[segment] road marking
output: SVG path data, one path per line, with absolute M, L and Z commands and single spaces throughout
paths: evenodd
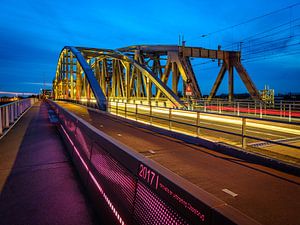
M 273 140 L 271 141 L 282 143 L 291 143 L 296 142 L 300 140 L 300 137 L 291 137 L 293 138 L 289 138 L 281 139 Z M 261 141 L 259 142 L 257 142 L 249 144 L 250 146 L 257 147 L 266 147 L 272 145 L 274 145 L 274 143 L 267 142 Z
M 239 195 L 233 192 L 228 189 L 222 189 L 222 191 L 232 196 L 233 197 L 235 197 Z

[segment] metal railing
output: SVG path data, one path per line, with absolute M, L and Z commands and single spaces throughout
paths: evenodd
M 94 202 L 99 208 L 99 212 L 110 212 L 110 216 L 106 215 L 106 224 L 250 224 L 257 224 L 256 222 L 201 189 L 196 187 L 180 177 L 165 169 L 165 168 L 135 152 L 94 127 L 87 122 L 63 108 L 56 103 L 49 101 L 58 118 L 60 123 L 57 125 L 64 139 L 69 147 L 69 151 L 72 159 L 78 171 Z
M 148 105 L 141 105 L 119 102 L 109 102 L 108 109 L 110 113 L 129 119 L 181 133 L 197 137 L 204 137 L 209 139 L 223 142 L 241 147 L 245 149 L 250 148 L 257 148 L 275 146 L 273 145 L 280 146 L 290 149 L 299 150 L 300 146 L 292 143 L 300 142 L 300 126 L 297 124 L 261 119 L 242 116 L 228 115 L 220 115 L 215 113 L 195 111 L 189 111 L 177 109 L 159 107 Z M 264 138 L 264 136 L 268 136 L 267 129 L 271 132 L 281 132 L 281 134 L 286 135 L 286 138 Z M 269 137 L 276 137 L 280 135 L 270 133 Z M 260 128 L 263 130 L 259 132 Z
M 38 100 L 34 98 L 28 98 L 22 100 L 11 102 L 0 106 L 0 138 L 7 131 L 8 131 L 11 126 L 15 123 L 22 114 Z
M 269 119 L 267 118 L 283 120 L 289 122 L 296 121 L 300 122 L 300 102 L 294 101 L 278 101 L 273 104 L 266 104 L 262 102 L 258 101 L 238 101 L 230 102 L 222 100 L 213 101 L 199 100 L 191 103 L 191 107 L 195 110 L 198 110 L 204 112 L 213 112 L 221 114 L 227 114 L 240 116 L 241 115 L 245 115 L 253 117 L 262 118 Z

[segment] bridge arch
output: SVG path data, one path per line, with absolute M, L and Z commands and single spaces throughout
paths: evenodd
M 105 49 L 65 46 L 61 52 L 58 60 L 55 78 L 53 82 L 53 88 L 55 99 L 61 99 L 84 100 L 89 101 L 95 99 L 100 109 L 105 110 L 108 99 L 112 97 L 122 98 L 127 100 L 131 98 L 144 99 L 150 102 L 154 96 L 151 96 L 151 85 L 154 84 L 159 91 L 163 93 L 172 106 L 182 108 L 184 105 L 177 95 L 165 84 L 147 67 L 137 60 L 115 50 Z

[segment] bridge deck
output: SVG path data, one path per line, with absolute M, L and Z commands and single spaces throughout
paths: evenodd
M 44 103 L 40 104 L 38 103 L 31 108 L 4 138 L 0 140 L 0 224 L 6 225 L 11 224 L 60 224 L 69 225 L 78 224 L 82 225 L 99 224 L 84 194 L 81 185 L 77 180 L 77 176 L 71 165 L 67 156 L 65 155 L 64 146 L 55 128 L 48 120 L 48 109 Z
M 67 103 L 60 102 L 59 104 L 87 121 L 102 131 L 125 144 L 141 154 L 159 163 L 165 167 L 207 191 L 261 223 L 274 225 L 278 224 L 299 224 L 300 196 L 300 178 L 259 165 L 254 164 L 232 157 L 198 146 L 186 143 L 182 141 L 161 135 L 151 131 L 136 127 L 118 119 L 85 108 L 85 107 Z

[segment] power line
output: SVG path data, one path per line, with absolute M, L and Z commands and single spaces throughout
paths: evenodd
M 200 35 L 196 38 L 191 39 L 185 41 L 192 41 L 201 38 L 209 36 L 213 34 L 219 33 L 227 30 L 232 29 L 239 26 L 255 21 L 271 15 L 276 14 L 282 11 L 284 11 L 288 9 L 291 9 L 300 5 L 300 2 L 297 2 L 297 3 L 287 6 L 283 8 L 278 9 L 268 13 L 255 17 L 252 18 L 237 24 L 233 25 L 217 30 L 204 34 Z
M 276 14 L 282 11 L 293 8 L 299 5 L 300 5 L 300 2 L 293 4 L 277 10 L 267 13 L 263 15 L 252 18 L 237 24 L 233 25 L 217 30 L 210 32 L 206 34 L 203 34 L 196 38 L 190 40 L 186 40 L 186 41 L 190 41 L 198 39 L 204 37 L 210 36 L 210 35 L 225 31 L 243 25 L 257 20 L 271 15 Z
M 282 47 L 286 47 L 288 46 L 284 43 L 290 42 L 289 41 L 294 39 L 295 37 L 299 37 L 300 35 L 295 35 L 293 36 L 281 38 L 266 42 L 262 42 L 257 44 L 252 48 L 248 47 L 245 52 L 244 50 L 242 56 L 243 57 L 250 55 L 259 53 L 263 51 L 269 51 L 273 49 L 269 49 L 277 45 L 277 47 L 282 46 Z
M 276 58 L 280 58 L 289 56 L 294 55 L 300 55 L 300 48 L 299 50 L 292 52 L 291 52 L 284 54 L 275 55 L 267 56 L 263 56 L 259 57 L 251 58 L 245 60 L 241 60 L 246 63 L 256 62 L 254 61 L 270 60 Z
M 284 32 L 293 28 L 293 29 L 299 27 L 300 27 L 300 24 L 295 24 L 297 25 L 290 26 L 286 28 L 281 29 L 279 30 L 274 33 L 267 34 L 268 32 L 271 32 L 276 30 L 279 26 L 278 26 L 274 28 L 276 29 L 272 28 L 267 31 L 262 32 L 259 34 L 265 34 L 267 35 L 262 36 L 256 35 L 251 35 L 250 37 L 242 39 L 242 40 L 238 42 L 234 42 L 230 45 L 223 47 L 225 49 L 231 47 L 232 47 L 237 44 L 244 43 L 248 42 L 248 43 L 252 42 L 252 45 L 255 41 L 256 42 L 259 40 L 269 38 L 275 36 L 279 34 L 280 35 L 284 33 Z M 299 18 L 296 20 L 300 20 L 300 18 Z M 290 34 L 288 37 L 291 36 Z M 256 38 L 251 38 L 254 37 Z M 295 19 L 294 21 L 296 21 Z
M 282 27 L 283 26 L 289 25 L 289 27 L 283 30 L 291 29 L 289 28 L 291 28 L 290 24 L 299 20 L 300 20 L 299 16 L 298 18 L 297 18 L 293 20 L 279 25 L 266 30 L 255 34 L 242 39 L 240 40 L 243 41 L 252 40 L 251 38 L 259 36 L 259 35 L 267 33 L 277 29 L 278 28 Z M 265 37 L 267 36 L 263 36 L 258 39 L 260 39 L 264 37 Z M 296 25 L 292 26 L 294 27 L 298 26 Z M 259 38 L 255 38 L 255 40 L 257 39 Z M 281 29 L 280 31 L 282 31 Z

